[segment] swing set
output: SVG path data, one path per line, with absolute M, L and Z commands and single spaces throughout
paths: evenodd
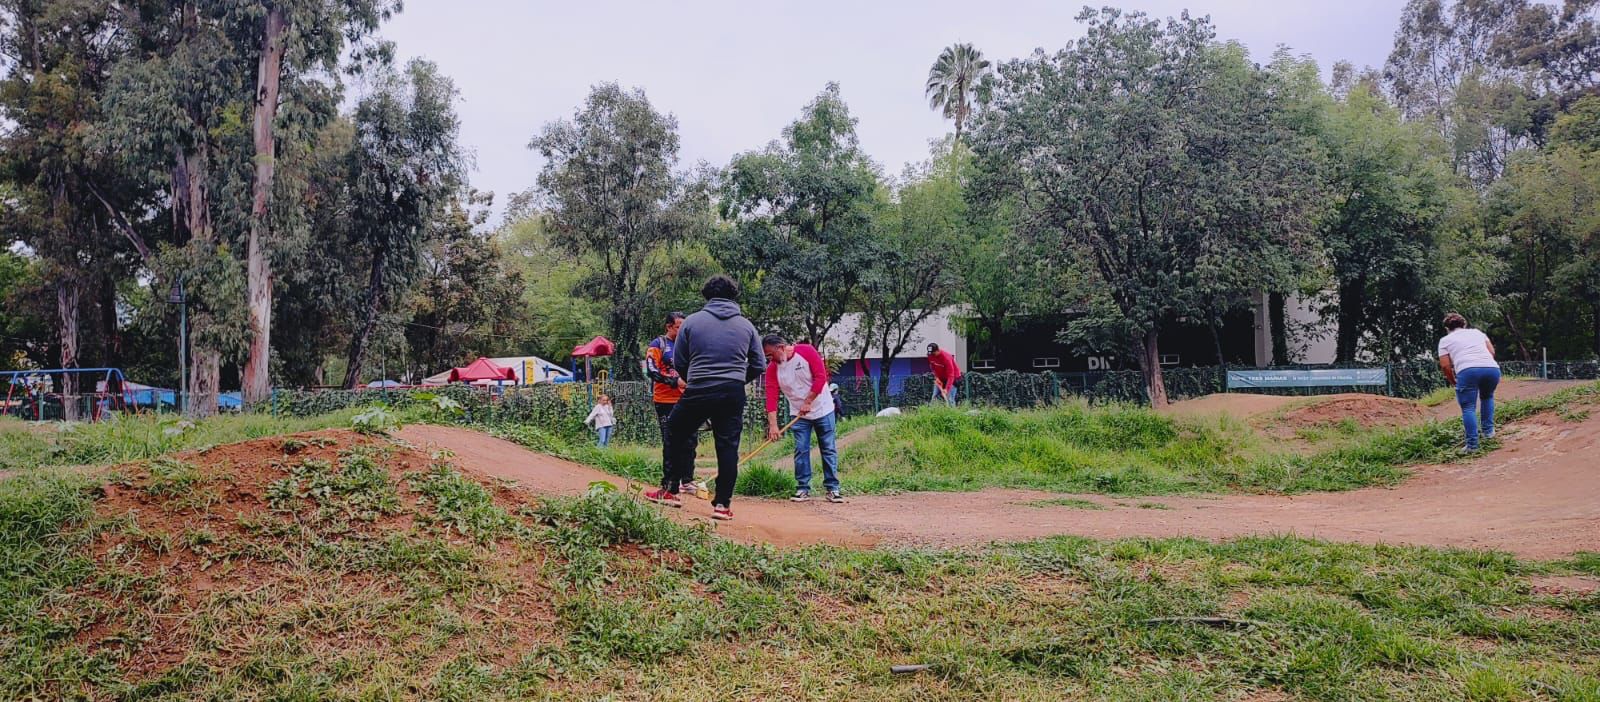
M 73 368 L 0 371 L 0 380 L 5 383 L 5 401 L 0 406 L 0 415 L 35 421 L 62 420 L 70 417 L 101 421 L 112 412 L 125 412 L 138 406 L 133 392 L 120 368 Z M 88 392 L 67 393 L 69 378 L 92 389 Z

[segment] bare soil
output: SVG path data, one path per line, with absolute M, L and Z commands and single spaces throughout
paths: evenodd
M 783 546 L 824 542 L 853 547 L 877 544 L 957 546 L 1070 534 L 1101 538 L 1186 536 L 1212 539 L 1284 534 L 1331 540 L 1501 550 L 1532 558 L 1555 558 L 1600 547 L 1600 460 L 1600 415 L 1574 422 L 1543 414 L 1503 429 L 1501 450 L 1458 464 L 1418 467 L 1414 477 L 1398 487 L 1293 496 L 1201 496 L 1128 499 L 1015 490 L 854 497 L 843 505 L 737 498 L 734 503 L 737 521 L 715 525 L 727 537 Z M 455 451 L 461 468 L 512 480 L 536 492 L 576 495 L 593 480 L 625 481 L 591 468 L 555 459 L 471 430 L 415 425 L 399 432 L 401 437 L 419 446 L 434 445 Z M 1307 399 L 1241 395 L 1197 399 L 1178 411 L 1269 413 Z M 1532 397 L 1576 384 L 1560 382 L 1512 381 L 1503 386 L 1500 398 Z M 680 519 L 709 518 L 709 503 L 691 498 L 684 510 L 667 510 Z M 1102 510 L 1043 505 L 1039 501 L 1073 496 L 1105 506 Z M 1157 501 L 1164 509 L 1140 507 Z
M 103 470 L 109 476 L 122 476 L 102 485 L 94 507 L 97 516 L 125 526 L 98 531 L 88 554 L 118 576 L 104 582 L 146 584 L 107 588 L 97 581 L 74 591 L 75 597 L 101 601 L 91 622 L 74 634 L 74 641 L 92 653 L 126 654 L 130 641 L 143 640 L 124 668 L 132 680 L 152 679 L 195 654 L 207 614 L 238 605 L 239 599 L 265 592 L 286 607 L 323 606 L 330 601 L 368 595 L 394 598 L 404 589 L 401 576 L 393 573 L 318 571 L 283 555 L 300 537 L 263 533 L 247 524 L 315 524 L 310 508 L 288 513 L 272 511 L 265 497 L 268 484 L 289 474 L 291 465 L 310 458 L 337 464 L 340 450 L 358 446 L 387 447 L 389 441 L 344 430 L 328 430 L 281 437 L 271 437 L 176 454 L 173 458 L 188 463 L 201 482 L 172 495 L 152 493 L 153 478 L 145 460 Z M 481 600 L 462 603 L 467 611 L 499 613 L 495 621 L 478 621 L 494 636 L 519 642 L 507 652 L 526 652 L 550 641 L 555 614 L 536 577 L 527 577 L 519 590 L 483 592 Z M 418 498 L 399 478 L 430 466 L 430 456 L 402 449 L 391 453 L 384 463 L 397 483 L 397 495 L 405 510 L 371 520 L 338 520 L 339 538 L 373 539 L 410 530 Z M 382 650 L 395 644 L 378 632 L 336 627 L 310 630 L 308 645 L 313 651 Z M 218 620 L 211 635 L 228 640 L 206 651 L 208 664 L 232 665 L 266 629 Z M 506 509 L 521 504 L 526 494 L 493 489 L 495 502 Z M 458 547 L 476 545 L 456 532 L 444 531 L 440 537 Z M 512 553 L 517 547 L 508 542 L 493 545 Z M 302 446 L 290 450 L 284 442 L 294 437 Z
M 452 462 L 463 470 L 512 481 L 519 487 L 537 494 L 580 495 L 595 481 L 609 482 L 623 489 L 638 491 L 653 487 L 632 482 L 597 469 L 532 451 L 514 443 L 468 429 L 428 425 L 411 425 L 399 431 L 397 437 L 423 450 L 447 449 L 456 455 Z M 879 542 L 878 537 L 823 513 L 798 509 L 790 502 L 742 498 L 734 501 L 735 521 L 711 523 L 719 534 L 744 542 L 761 542 L 784 546 L 827 543 L 850 546 L 872 546 Z M 710 521 L 710 501 L 685 496 L 683 509 L 663 508 L 673 519 Z
M 1351 395 L 1336 395 L 1329 398 L 1293 407 L 1285 411 L 1277 424 L 1285 428 L 1309 428 L 1331 426 L 1350 421 L 1364 428 L 1401 426 L 1418 422 L 1428 416 L 1428 410 L 1413 400 L 1383 396 L 1355 394 Z

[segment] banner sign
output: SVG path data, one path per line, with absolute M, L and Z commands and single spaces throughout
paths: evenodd
M 1227 371 L 1227 384 L 1229 389 L 1252 388 L 1370 386 L 1387 384 L 1387 370 L 1382 368 L 1370 369 L 1265 370 Z

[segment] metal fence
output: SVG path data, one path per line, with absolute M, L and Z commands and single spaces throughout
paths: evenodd
M 297 391 L 275 390 L 269 403 L 253 410 L 304 416 L 375 403 L 403 407 L 427 402 L 435 395 L 447 395 L 462 405 L 466 422 L 530 424 L 559 435 L 578 436 L 588 432 L 583 423 L 596 393 L 604 392 L 612 396 L 617 420 L 616 438 L 633 443 L 654 444 L 659 438 L 650 382 L 624 381 L 599 384 L 544 385 L 485 389 L 461 385 L 429 388 Z M 1144 403 L 1149 401 L 1139 370 L 1026 374 L 1010 371 L 964 374 L 957 394 L 963 404 L 1019 409 L 1046 406 L 1068 398 L 1081 398 L 1093 403 Z M 896 379 L 892 392 L 870 377 L 850 378 L 838 383 L 843 417 L 874 413 L 886 407 L 916 407 L 935 400 L 931 374 Z M 1445 385 L 1435 361 L 1421 360 L 1385 366 L 1389 381 L 1386 386 L 1279 388 L 1258 389 L 1251 392 L 1285 395 L 1314 395 L 1353 391 L 1417 398 Z M 1169 399 L 1176 401 L 1227 391 L 1227 367 L 1167 368 L 1163 373 Z M 1554 361 L 1546 363 L 1504 362 L 1501 367 L 1507 376 L 1558 379 L 1600 379 L 1600 361 Z M 765 395 L 761 383 L 750 384 L 744 424 L 749 432 L 759 432 L 765 425 Z M 1275 369 L 1308 369 L 1328 366 L 1294 366 Z M 780 403 L 780 414 L 787 420 L 787 403 Z

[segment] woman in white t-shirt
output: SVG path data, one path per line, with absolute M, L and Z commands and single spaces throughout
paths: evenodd
M 1439 364 L 1447 382 L 1455 386 L 1457 400 L 1462 412 L 1466 448 L 1469 452 L 1478 450 L 1480 433 L 1485 439 L 1494 437 L 1494 392 L 1501 378 L 1501 371 L 1494 357 L 1494 347 L 1484 332 L 1469 328 L 1463 315 L 1452 312 L 1445 316 L 1443 323 L 1448 333 L 1439 341 L 1438 354 Z

